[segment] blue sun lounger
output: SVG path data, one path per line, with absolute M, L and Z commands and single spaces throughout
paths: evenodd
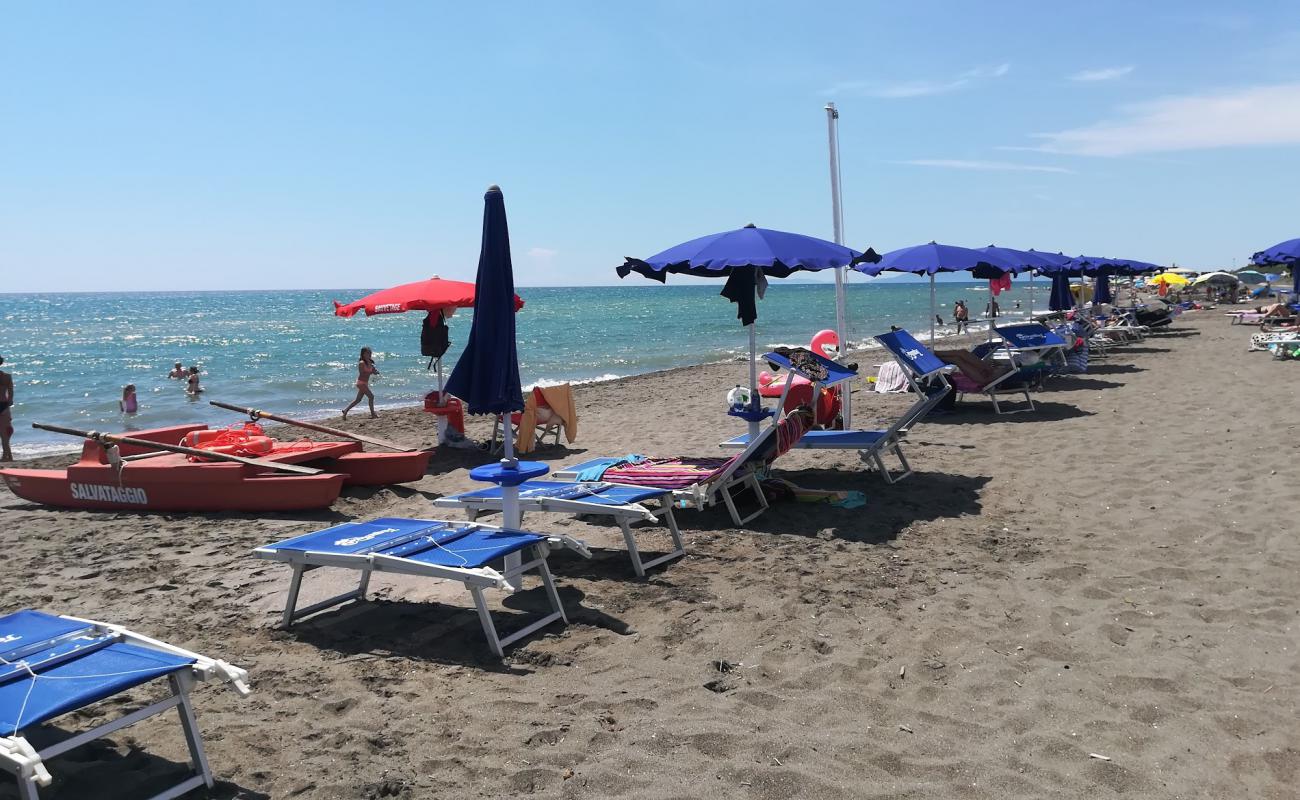
M 229 683 L 242 695 L 248 695 L 247 671 L 140 635 L 116 625 L 23 609 L 0 618 L 0 768 L 15 775 L 21 800 L 37 800 L 39 787 L 49 786 L 53 779 L 44 763 L 75 748 L 176 707 L 189 751 L 192 774 L 176 785 L 154 796 L 152 800 L 178 797 L 200 786 L 214 786 L 188 693 L 197 681 L 213 679 Z M 166 676 L 171 693 L 165 698 L 116 719 L 74 735 L 38 751 L 26 740 L 27 731 L 46 722 Z
M 673 491 L 665 489 L 617 485 L 603 482 L 529 480 L 519 485 L 519 504 L 521 513 L 533 512 L 564 513 L 582 516 L 609 516 L 619 525 L 636 575 L 644 578 L 647 569 L 685 555 L 685 549 L 673 512 Z M 464 509 L 470 521 L 475 521 L 481 514 L 502 512 L 503 508 L 502 488 L 498 487 L 488 488 L 442 497 L 433 501 L 434 506 Z M 631 525 L 638 521 L 666 522 L 674 546 L 670 552 L 647 561 L 642 559 Z M 659 508 L 653 509 L 645 504 L 656 500 Z
M 1024 323 L 1013 325 L 994 327 L 995 333 L 1002 338 L 1005 349 L 1014 363 L 1018 363 L 1015 357 L 1016 353 L 1036 353 L 1041 360 L 1053 363 L 1063 368 L 1065 364 L 1065 352 L 1070 345 L 1058 334 L 1039 323 Z
M 287 563 L 294 568 L 281 625 L 287 629 L 298 619 L 347 602 L 365 600 L 372 572 L 400 574 L 458 581 L 470 591 L 491 651 L 501 657 L 504 647 L 557 620 L 568 623 L 546 561 L 551 549 L 570 549 L 586 558 L 591 555 L 583 543 L 568 536 L 551 536 L 479 524 L 403 518 L 381 518 L 365 522 L 349 522 L 254 549 L 255 557 Z M 504 638 L 498 635 L 483 592 L 486 587 L 515 591 L 524 573 L 536 571 L 543 582 L 551 609 L 549 614 Z M 362 574 L 357 588 L 297 610 L 297 604 L 303 573 L 322 567 L 356 570 Z M 500 571 L 489 566 L 495 561 L 531 549 L 532 559 L 515 565 L 509 559 Z
M 934 408 L 950 390 L 944 375 L 948 367 L 904 330 L 876 337 L 889 351 L 902 368 L 916 395 L 916 401 L 885 430 L 810 430 L 793 446 L 797 449 L 830 450 L 858 450 L 862 460 L 881 474 L 887 483 L 893 483 L 913 473 L 902 451 L 901 443 L 908 430 Z M 801 370 L 794 368 L 788 359 L 770 352 L 764 358 L 812 381 L 815 385 L 828 386 L 855 377 L 856 373 L 828 359 L 812 354 L 827 370 L 827 378 L 820 380 Z M 734 449 L 744 447 L 748 442 L 748 433 L 721 442 L 721 447 Z M 884 453 L 892 453 L 900 463 L 901 471 L 894 473 L 889 470 L 883 459 Z M 789 385 L 788 381 L 777 408 L 784 407 Z M 918 349 L 916 359 L 908 355 L 914 345 Z

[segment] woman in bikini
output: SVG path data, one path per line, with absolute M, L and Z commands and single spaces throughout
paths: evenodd
M 371 417 L 377 418 L 374 405 L 374 396 L 369 386 L 371 376 L 380 374 L 374 364 L 371 348 L 362 347 L 358 363 L 358 374 L 356 382 L 357 394 L 354 400 L 343 411 L 343 419 L 346 420 L 348 414 L 363 398 L 367 398 Z

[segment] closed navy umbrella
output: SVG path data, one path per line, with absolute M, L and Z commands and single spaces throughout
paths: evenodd
M 470 477 L 476 480 L 494 483 L 502 487 L 503 523 L 506 528 L 519 529 L 522 516 L 518 504 L 518 486 L 525 480 L 548 472 L 544 463 L 516 461 L 513 450 L 513 434 L 508 414 L 524 409 L 517 357 L 514 284 L 506 214 L 501 189 L 493 184 L 486 192 L 480 257 L 475 285 L 474 314 L 466 345 L 446 384 L 446 391 L 462 399 L 471 414 L 502 414 L 504 451 L 500 462 L 481 466 L 471 470 Z M 507 568 L 519 565 L 519 555 L 508 556 Z
M 1074 298 L 1070 291 L 1069 274 L 1066 270 L 1056 270 L 1051 273 L 1052 286 L 1049 301 L 1049 309 L 1053 311 L 1065 311 L 1071 309 L 1074 304 Z
M 1099 304 L 1109 304 L 1113 303 L 1113 299 L 1109 284 L 1109 276 L 1103 273 L 1097 277 L 1094 295 L 1094 303 Z
M 446 390 L 466 403 L 470 414 L 510 413 L 524 409 L 516 350 L 515 298 L 507 219 L 501 190 L 494 184 L 486 192 L 480 257 L 475 285 L 474 314 L 466 345 L 446 384 Z

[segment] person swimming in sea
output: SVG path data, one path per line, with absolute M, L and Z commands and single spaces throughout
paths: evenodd
M 12 375 L 0 369 L 0 461 L 13 461 L 10 442 L 13 431 L 12 422 L 12 409 L 14 398 L 14 387 Z M 0 355 L 0 366 L 4 365 L 4 358 Z
M 128 384 L 123 387 L 122 397 L 119 402 L 120 411 L 125 414 L 134 415 L 138 410 L 138 403 L 136 393 L 136 388 L 134 384 Z
M 346 420 L 348 414 L 363 398 L 367 398 L 371 417 L 377 418 L 374 405 L 374 396 L 369 384 L 370 377 L 380 374 L 374 364 L 371 347 L 362 347 L 358 362 L 358 375 L 355 384 L 357 391 L 356 397 L 342 412 L 343 419 Z
M 170 379 L 186 379 L 188 374 L 180 361 L 175 362 L 174 366 L 167 376 Z
M 190 366 L 187 377 L 186 394 L 192 397 L 195 397 L 204 391 L 200 384 L 200 371 L 198 365 Z

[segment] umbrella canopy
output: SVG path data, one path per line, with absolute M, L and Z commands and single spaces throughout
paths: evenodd
M 1300 239 L 1292 239 L 1275 245 L 1267 249 L 1254 253 L 1251 258 L 1252 263 L 1258 266 L 1268 266 L 1290 264 L 1300 260 Z
M 436 276 L 429 279 L 400 285 L 381 290 L 348 304 L 334 303 L 336 316 L 351 317 L 362 311 L 368 316 L 380 314 L 438 310 L 473 307 L 475 302 L 475 283 L 442 279 Z M 516 295 L 514 301 L 516 311 L 523 306 L 523 301 Z
M 1247 284 L 1256 284 L 1267 283 L 1277 279 L 1281 276 L 1270 276 L 1255 270 L 1243 269 L 1234 273 L 1238 279 Z
M 1103 273 L 1097 277 L 1094 298 L 1094 303 L 1101 304 L 1109 304 L 1113 303 L 1113 299 L 1109 283 L 1109 276 Z
M 849 266 L 864 260 L 875 260 L 880 258 L 870 249 L 865 254 L 831 242 L 805 235 L 757 227 L 750 223 L 742 228 L 700 237 L 672 247 L 646 259 L 629 258 L 616 270 L 621 278 L 632 272 L 664 283 L 668 273 L 711 277 L 728 276 L 735 267 L 761 270 L 764 275 L 781 279 L 799 271 L 810 271 Z
M 1035 270 L 1060 264 L 1070 260 L 1067 256 L 1060 254 L 1043 253 L 1032 249 L 1023 251 L 1011 248 L 991 245 L 978 249 L 980 252 L 1000 258 L 1004 261 L 1017 265 L 1020 271 L 1035 269 Z
M 507 413 L 524 409 L 517 358 L 515 319 L 515 298 L 507 219 L 501 190 L 493 184 L 486 192 L 480 257 L 475 286 L 474 315 L 467 343 L 447 382 L 446 390 L 465 402 L 470 414 Z
M 1167 272 L 1152 276 L 1146 280 L 1148 283 L 1157 285 L 1176 286 L 1183 286 L 1189 283 L 1188 279 L 1179 274 Z
M 1237 275 L 1225 272 L 1218 271 L 1204 274 L 1197 277 L 1192 283 L 1192 285 L 1199 285 L 1208 283 L 1212 283 L 1228 285 L 1234 285 L 1240 281 Z M 1166 277 L 1164 276 L 1155 276 L 1158 277 Z
M 1068 273 L 1064 271 L 1056 271 L 1051 273 L 1051 291 L 1049 299 L 1049 310 L 1056 311 L 1066 311 L 1073 307 L 1074 299 L 1071 292 Z
M 1199 270 L 1185 267 L 1169 267 L 1164 271 L 1188 275 L 1194 275 L 1198 274 Z
M 970 271 L 975 278 L 991 279 L 1020 271 L 1025 268 L 1015 261 L 1009 261 L 998 255 L 980 250 L 931 242 L 926 244 L 902 248 L 884 254 L 877 262 L 857 264 L 854 268 L 868 275 L 876 276 L 885 271 L 891 271 L 930 275 L 930 340 L 934 341 L 936 316 L 934 275 L 940 272 Z

